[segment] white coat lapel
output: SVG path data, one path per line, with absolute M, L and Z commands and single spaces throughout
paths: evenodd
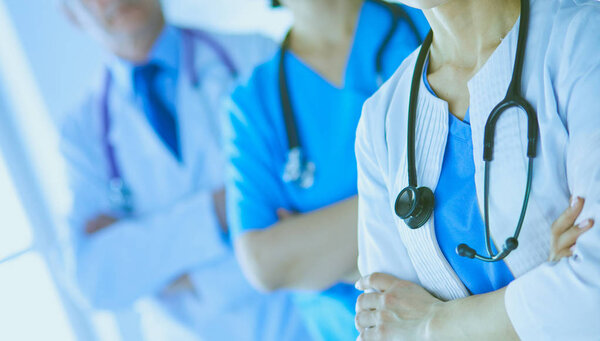
M 435 234 L 433 217 L 421 228 L 412 230 L 401 219 L 396 216 L 398 230 L 421 282 L 425 288 L 442 299 L 449 300 L 466 296 L 468 292 L 447 261 L 439 248 Z M 429 93 L 422 81 L 420 87 L 417 111 L 416 132 L 416 158 L 417 180 L 419 186 L 426 186 L 434 190 L 437 185 L 442 165 L 448 132 L 448 108 L 446 103 Z M 408 172 L 406 158 L 406 143 L 401 143 L 403 150 L 398 150 L 396 146 L 389 145 L 389 159 L 394 160 L 392 168 L 400 166 L 398 177 L 394 180 L 390 200 L 392 212 L 397 194 L 408 185 Z M 406 131 L 408 111 L 408 101 L 403 100 L 407 105 L 403 106 L 396 104 L 396 108 L 403 107 L 402 113 L 389 114 L 389 119 L 386 125 L 395 129 L 401 127 Z M 394 155 L 403 155 L 402 160 Z M 402 139 L 406 141 L 404 132 Z
M 205 60 L 201 56 L 196 63 L 196 69 L 191 71 L 196 73 L 198 77 L 198 85 L 192 84 L 189 70 L 180 75 L 177 103 L 180 116 L 180 125 L 182 148 L 182 152 L 187 161 L 186 165 L 194 179 L 194 183 L 202 188 L 210 188 L 223 183 L 222 167 L 224 162 L 220 144 L 220 115 L 222 102 L 229 93 L 233 83 L 232 76 L 227 69 L 221 65 L 209 62 L 202 64 Z M 197 42 L 194 47 L 198 53 L 202 50 Z
M 517 109 L 510 109 L 501 116 L 496 125 L 493 156 L 490 169 L 490 195 L 489 202 L 491 235 L 498 251 L 502 248 L 506 239 L 514 234 L 520 213 L 526 186 L 527 166 L 528 160 L 526 156 L 527 134 L 527 118 L 525 113 Z M 481 69 L 468 84 L 470 93 L 470 111 L 474 158 L 476 171 L 475 176 L 478 201 L 483 218 L 484 165 L 483 158 L 483 138 L 485 125 L 492 110 L 505 96 L 512 77 L 516 51 L 519 21 Z M 531 227 L 548 225 L 533 195 L 529 202 L 525 221 L 519 240 L 519 247 L 506 258 L 506 263 L 515 276 L 519 276 L 536 264 L 543 262 L 547 256 L 547 252 L 539 252 L 534 255 L 524 249 L 548 250 L 550 234 Z M 513 200 L 506 200 L 507 196 Z
M 129 185 L 132 192 L 136 212 L 141 213 L 166 205 L 180 195 L 187 182 L 186 170 L 172 154 L 156 134 L 132 98 L 118 95 L 113 91 L 110 102 L 111 128 L 109 137 L 115 148 L 115 157 L 124 179 Z

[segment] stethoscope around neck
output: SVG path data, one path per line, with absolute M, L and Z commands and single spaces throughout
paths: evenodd
M 278 79 L 281 105 L 288 144 L 288 150 L 282 176 L 283 181 L 287 183 L 295 183 L 301 188 L 306 189 L 312 187 L 315 178 L 316 166 L 313 162 L 308 159 L 302 147 L 295 119 L 295 116 L 289 93 L 287 76 L 285 66 L 285 55 L 289 48 L 289 43 L 290 31 L 282 42 L 279 62 Z M 390 10 L 392 17 L 392 23 L 386 35 L 377 52 L 375 60 L 376 80 L 378 87 L 382 85 L 384 80 L 383 73 L 383 57 L 399 25 L 400 19 L 404 19 L 409 25 L 419 44 L 421 43 L 420 35 L 415 24 L 402 7 L 396 4 L 389 4 L 379 0 L 370 0 Z
M 533 161 L 536 156 L 538 135 L 538 125 L 537 114 L 531 105 L 521 96 L 521 82 L 529 19 L 529 0 L 521 0 L 521 15 L 516 55 L 512 78 L 505 97 L 491 112 L 485 126 L 484 135 L 484 150 L 483 157 L 485 164 L 484 187 L 484 212 L 485 236 L 487 256 L 481 255 L 475 250 L 464 243 L 457 246 L 456 251 L 460 256 L 487 262 L 493 262 L 502 260 L 518 247 L 518 239 L 524 220 L 530 195 L 533 171 Z M 494 252 L 490 235 L 489 212 L 489 172 L 490 164 L 493 159 L 494 137 L 496 124 L 501 115 L 511 108 L 516 108 L 527 114 L 528 126 L 528 143 L 527 148 L 528 166 L 526 187 L 520 216 L 514 234 L 506 240 L 500 253 Z M 430 32 L 425 40 L 418 56 L 412 80 L 409 105 L 407 144 L 409 186 L 402 190 L 397 197 L 395 204 L 395 213 L 412 229 L 418 229 L 428 221 L 433 213 L 434 205 L 434 193 L 429 187 L 419 187 L 417 182 L 415 152 L 415 137 L 418 94 L 424 65 L 434 34 Z
M 102 143 L 106 160 L 107 158 L 109 180 L 108 183 L 108 196 L 111 207 L 114 211 L 125 215 L 130 214 L 134 211 L 134 202 L 133 193 L 127 183 L 124 179 L 120 168 L 116 159 L 115 149 L 109 138 L 111 126 L 109 107 L 109 96 L 112 83 L 112 74 L 107 70 L 105 74 L 103 90 L 100 99 L 101 129 Z M 183 59 L 183 64 L 184 72 L 188 78 L 193 87 L 198 87 L 200 80 L 195 68 L 195 55 L 194 42 L 203 42 L 216 54 L 233 78 L 237 78 L 238 72 L 233 61 L 224 48 L 219 43 L 209 36 L 206 32 L 186 29 L 182 29 Z

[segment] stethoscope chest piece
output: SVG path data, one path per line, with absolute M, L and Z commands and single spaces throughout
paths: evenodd
M 397 197 L 395 204 L 395 213 L 412 229 L 417 229 L 424 225 L 432 215 L 434 206 L 434 193 L 427 187 L 420 187 L 418 188 L 410 186 L 402 190 Z
M 485 163 L 483 193 L 483 200 L 484 236 L 487 255 L 482 255 L 465 243 L 459 244 L 456 248 L 456 252 L 459 256 L 489 262 L 501 261 L 519 246 L 518 238 L 525 218 L 530 195 L 533 175 L 533 161 L 537 153 L 537 148 L 539 124 L 536 111 L 523 96 L 521 90 L 522 75 L 529 19 L 529 0 L 521 0 L 521 15 L 515 60 L 512 78 L 508 88 L 506 96 L 492 111 L 489 116 L 484 129 L 484 153 L 483 158 Z M 494 251 L 490 229 L 489 198 L 490 164 L 493 159 L 494 139 L 496 123 L 501 115 L 511 108 L 517 108 L 526 113 L 528 121 L 527 136 L 528 141 L 527 148 L 528 165 L 526 186 L 521 211 L 514 234 L 507 238 L 500 252 Z M 415 229 L 423 226 L 432 215 L 434 206 L 434 193 L 426 187 L 418 187 L 416 165 L 415 150 L 417 105 L 419 88 L 426 59 L 433 40 L 433 33 L 430 32 L 422 45 L 416 62 L 412 80 L 409 102 L 407 144 L 408 178 L 409 186 L 402 190 L 395 201 L 395 212 L 410 228 Z
M 133 196 L 131 191 L 129 188 L 121 178 L 114 178 L 109 181 L 108 195 L 110 204 L 112 209 L 116 211 L 121 213 L 128 214 L 133 211 Z
M 314 183 L 314 176 L 316 169 L 315 163 L 306 160 L 300 147 L 296 147 L 288 151 L 287 159 L 285 164 L 282 179 L 283 177 L 284 182 L 293 182 L 298 184 L 301 188 L 306 189 L 312 187 Z

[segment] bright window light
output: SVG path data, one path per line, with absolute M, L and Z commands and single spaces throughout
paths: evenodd
M 3 159 L 0 155 L 0 260 L 24 250 L 30 247 L 32 243 L 32 232 L 24 211 L 15 189 L 11 181 Z
M 68 341 L 75 340 L 64 311 L 61 305 L 56 289 L 52 282 L 46 265 L 38 254 L 33 251 L 10 261 L 0 264 L 0 340 L 55 340 Z

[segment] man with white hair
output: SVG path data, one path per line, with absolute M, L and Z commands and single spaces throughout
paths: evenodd
M 142 297 L 152 297 L 177 321 L 202 340 L 307 340 L 304 328 L 287 295 L 280 293 L 266 295 L 254 291 L 244 278 L 233 254 L 224 217 L 223 166 L 220 143 L 219 110 L 222 100 L 228 96 L 238 78 L 248 73 L 275 50 L 276 46 L 269 40 L 256 35 L 228 35 L 205 31 L 183 29 L 166 25 L 159 0 L 63 0 L 63 7 L 72 21 L 102 45 L 108 52 L 106 67 L 97 85 L 79 109 L 67 117 L 62 126 L 62 146 L 74 199 L 69 218 L 72 269 L 78 288 L 91 305 L 100 309 L 118 309 L 130 306 Z

